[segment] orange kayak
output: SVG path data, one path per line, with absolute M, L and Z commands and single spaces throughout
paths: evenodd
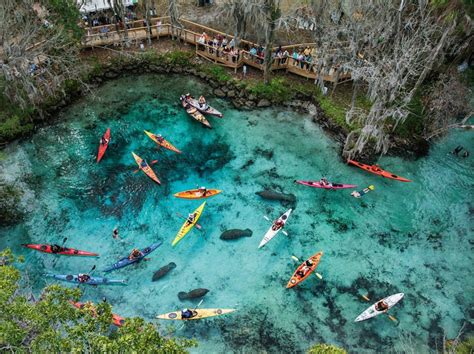
M 103 140 L 104 138 L 106 142 L 105 144 L 100 143 L 98 150 L 97 161 L 99 163 L 105 153 L 110 141 L 110 128 L 107 128 L 107 129 L 103 136 Z
M 159 180 L 154 172 L 146 161 L 141 158 L 133 152 L 132 153 L 132 154 L 136 162 L 141 170 L 150 178 L 154 181 L 159 184 L 161 184 L 160 180 Z
M 181 151 L 175 147 L 169 142 L 163 138 L 161 136 L 161 141 L 160 138 L 158 136 L 152 133 L 145 130 L 144 131 L 148 137 L 154 141 L 154 142 L 160 146 L 175 152 L 177 153 L 181 153 Z
M 199 199 L 206 198 L 217 195 L 218 194 L 222 192 L 221 190 L 213 189 L 207 189 L 204 195 L 199 189 L 191 189 L 193 190 L 188 190 L 181 192 L 175 193 L 174 196 L 178 198 L 189 199 Z
M 348 160 L 347 162 L 365 170 L 371 173 L 387 178 L 397 180 L 403 182 L 410 182 L 412 181 L 405 178 L 404 178 L 382 169 L 377 165 L 368 165 L 352 160 Z
M 89 308 L 92 312 L 94 317 L 96 316 L 96 312 L 95 307 L 92 303 L 88 302 L 84 303 L 70 301 L 72 305 L 79 309 Z M 112 320 L 113 324 L 119 327 L 123 325 L 125 319 L 120 316 L 116 314 L 112 314 Z
M 304 261 L 295 271 L 288 283 L 286 288 L 291 288 L 297 285 L 303 281 L 315 270 L 318 265 L 324 252 L 320 251 L 309 258 L 308 260 L 312 262 L 312 265 L 308 266 L 306 264 L 307 261 Z

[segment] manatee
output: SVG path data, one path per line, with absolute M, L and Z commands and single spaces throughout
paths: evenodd
M 294 194 L 290 194 L 280 193 L 275 191 L 269 190 L 263 190 L 265 191 L 256 192 L 256 194 L 265 199 L 272 200 L 276 200 L 293 204 L 296 202 L 296 197 Z
M 249 229 L 248 228 L 244 230 L 238 229 L 231 229 L 226 231 L 221 234 L 220 239 L 225 240 L 231 240 L 238 239 L 242 237 L 251 237 L 253 232 Z
M 208 293 L 209 291 L 208 289 L 200 288 L 196 289 L 195 289 L 187 293 L 185 292 L 179 292 L 178 294 L 178 298 L 181 300 L 192 299 L 202 297 Z
M 156 281 L 164 276 L 173 269 L 176 268 L 176 264 L 174 262 L 170 262 L 169 264 L 161 268 L 153 274 L 152 281 Z

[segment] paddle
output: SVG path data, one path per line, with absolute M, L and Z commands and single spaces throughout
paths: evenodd
M 383 313 L 386 314 L 390 319 L 391 320 L 395 322 L 399 322 L 398 319 L 391 315 L 386 312 Z M 361 296 L 364 300 L 369 301 L 370 301 L 369 297 L 367 295 L 363 295 Z
M 181 213 L 177 212 L 176 213 L 177 216 L 187 220 L 188 218 L 182 215 Z M 202 231 L 202 226 L 200 224 L 196 223 L 195 224 L 195 225 L 197 229 Z
M 316 276 L 320 279 L 322 279 L 323 278 L 321 274 L 320 273 L 314 272 L 315 276 Z M 301 262 L 296 256 L 292 255 L 291 258 L 296 261 Z
M 270 217 L 269 219 L 265 214 L 263 217 L 263 218 L 268 221 L 271 221 Z M 286 235 L 287 237 L 288 235 L 288 234 L 285 230 L 281 229 L 282 233 Z
M 52 268 L 55 268 L 57 262 L 59 258 L 56 258 L 53 263 Z M 66 236 L 63 240 L 62 244 L 61 245 L 62 248 L 67 240 L 67 237 Z
M 154 160 L 150 162 L 149 166 L 150 166 L 158 162 L 158 160 Z M 142 169 L 140 168 L 137 169 L 132 172 L 135 173 L 136 173 L 140 171 Z
M 203 302 L 204 300 L 203 298 L 193 310 L 194 311 L 196 311 Z M 179 330 L 183 328 L 186 322 L 186 321 L 177 329 L 178 330 Z

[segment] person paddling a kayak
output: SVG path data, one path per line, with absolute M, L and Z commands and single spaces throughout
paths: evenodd
M 198 189 L 202 196 L 203 197 L 205 197 L 206 196 L 208 191 L 206 187 L 203 186 Z
M 108 138 L 107 140 L 104 136 L 102 138 L 101 136 L 100 144 L 103 145 L 107 145 L 109 142 Z
M 161 134 L 156 134 L 158 135 L 155 135 L 156 140 L 161 143 L 165 140 L 164 139 Z
M 182 319 L 190 319 L 194 317 L 198 314 L 197 311 L 195 311 L 187 309 L 183 309 L 181 312 L 181 315 Z
M 371 167 L 372 171 L 377 172 L 381 172 L 382 170 L 379 165 L 374 165 L 372 166 Z
M 205 109 L 206 107 L 206 101 L 204 97 L 204 96 L 201 95 L 199 98 L 198 102 L 200 107 L 201 108 Z
M 142 168 L 142 169 L 147 167 L 148 166 L 147 162 L 143 159 L 141 163 L 140 164 L 140 168 Z
M 283 227 L 285 223 L 284 222 L 283 220 L 279 219 L 275 221 L 272 226 L 272 230 L 274 231 L 278 230 Z
M 196 215 L 194 212 L 193 214 L 189 214 L 187 220 L 188 223 L 191 224 L 194 222 Z
M 83 283 L 84 283 L 90 280 L 90 275 L 86 274 L 78 274 L 78 279 L 77 277 L 78 282 Z
M 58 253 L 62 251 L 64 249 L 61 246 L 54 244 L 52 245 L 51 246 L 51 253 Z
M 323 186 L 331 187 L 333 185 L 324 177 L 320 179 L 320 184 Z
M 388 311 L 389 307 L 387 303 L 386 303 L 382 300 L 378 302 L 377 302 L 375 306 L 375 308 L 377 311 L 381 311 L 385 312 Z
M 143 254 L 140 250 L 135 248 L 135 250 L 134 248 L 128 258 L 129 260 L 133 260 L 139 258 L 143 256 Z
M 310 271 L 313 264 L 314 263 L 310 260 L 312 259 L 309 259 L 305 261 L 305 266 L 298 271 L 297 274 L 297 275 L 301 277 L 301 278 L 305 276 L 308 271 Z

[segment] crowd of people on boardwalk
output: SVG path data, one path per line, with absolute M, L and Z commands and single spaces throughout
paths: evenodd
M 241 53 L 239 49 L 236 47 L 234 38 L 228 39 L 226 35 L 217 34 L 211 38 L 206 32 L 203 32 L 197 40 L 199 50 L 207 50 L 209 54 L 214 54 L 218 57 L 226 57 L 228 61 L 233 61 L 231 62 L 236 63 L 239 61 Z

